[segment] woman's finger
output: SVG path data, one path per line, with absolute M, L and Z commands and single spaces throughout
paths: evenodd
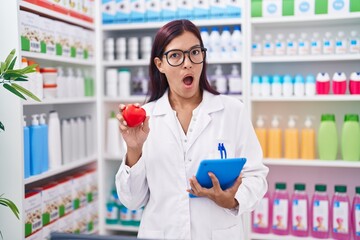
M 222 190 L 219 182 L 216 176 L 211 172 L 208 173 L 208 174 L 212 182 L 214 190 L 216 191 L 220 191 Z

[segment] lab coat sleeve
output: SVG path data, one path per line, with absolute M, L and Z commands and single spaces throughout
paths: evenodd
M 138 162 L 133 166 L 131 168 L 125 164 L 125 160 L 122 163 L 116 175 L 115 181 L 118 195 L 121 202 L 123 204 L 130 210 L 135 210 L 140 208 L 144 206 L 148 202 L 149 196 L 149 190 L 146 178 L 145 167 L 145 160 L 141 157 Z M 125 157 L 123 159 L 126 159 L 126 155 Z
M 254 210 L 257 204 L 263 197 L 268 189 L 268 186 L 266 178 L 269 170 L 263 163 L 262 149 L 258 140 L 249 116 L 244 105 L 239 114 L 239 124 L 237 128 L 237 133 L 240 143 L 237 145 L 236 154 L 238 156 L 247 158 L 247 161 L 242 172 L 243 176 L 242 182 L 235 196 L 235 197 L 239 203 L 238 215 Z

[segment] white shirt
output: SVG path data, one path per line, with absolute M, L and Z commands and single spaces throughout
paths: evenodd
M 194 240 L 221 239 L 244 239 L 244 228 L 240 216 L 245 212 L 252 211 L 268 189 L 266 178 L 269 169 L 262 162 L 262 151 L 249 117 L 243 104 L 235 98 L 221 95 L 214 95 L 204 90 L 202 103 L 194 110 L 187 136 L 181 134 L 176 116 L 170 105 L 167 92 L 159 99 L 143 106 L 150 118 L 149 122 L 150 132 L 144 145 L 142 155 L 138 162 L 131 168 L 123 161 L 116 176 L 116 186 L 120 200 L 128 209 L 138 209 L 145 206 L 138 234 L 138 238 L 161 239 L 190 239 Z M 242 183 L 235 196 L 239 204 L 239 208 L 236 212 L 220 207 L 208 198 L 190 198 L 186 190 L 190 188 L 189 180 L 196 172 L 201 160 L 209 158 L 220 158 L 218 145 L 221 141 L 227 149 L 227 158 L 242 157 L 248 158 L 244 167 Z

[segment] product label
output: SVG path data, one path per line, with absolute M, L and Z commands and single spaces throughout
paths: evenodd
M 358 53 L 360 49 L 360 42 L 356 39 L 351 39 L 350 41 L 349 52 L 352 53 Z
M 42 200 L 40 192 L 35 194 L 29 197 L 26 197 L 24 203 L 25 224 L 25 236 L 28 236 L 40 229 L 42 226 L 42 211 L 41 204 Z
M 267 198 L 263 198 L 260 202 L 256 209 L 254 211 L 253 226 L 256 228 L 267 228 L 269 225 L 269 199 Z
M 329 202 L 325 200 L 315 200 L 313 204 L 313 224 L 312 229 L 313 227 L 314 232 L 327 232 L 328 230 L 329 214 L 329 210 L 328 205 L 329 207 Z
M 349 206 L 348 202 L 336 201 L 335 201 L 333 205 L 333 222 L 332 220 L 333 226 L 333 232 L 338 233 L 343 233 L 345 234 L 349 232 L 348 226 L 349 224 L 348 219 L 349 221 L 349 213 L 348 208 L 349 210 Z
M 328 40 L 324 40 L 324 49 L 323 47 L 324 54 L 329 54 L 333 53 L 333 49 L 334 47 L 332 41 Z
M 355 205 L 355 216 L 354 220 L 355 224 L 355 232 L 356 236 L 360 236 L 360 203 L 359 203 Z
M 335 52 L 341 54 L 347 53 L 346 52 L 347 50 L 346 45 L 346 41 L 340 40 L 338 41 L 336 41 L 335 48 Z
M 120 216 L 121 221 L 131 221 L 132 219 L 132 215 L 131 210 L 128 209 L 124 207 L 122 209 L 121 207 Z
M 320 54 L 321 52 L 321 50 L 320 41 L 312 41 L 311 44 L 311 54 Z
M 274 200 L 273 213 L 273 224 L 272 228 L 275 229 L 281 230 L 285 230 L 287 229 L 288 219 L 288 200 L 286 199 L 276 199 Z
M 307 224 L 308 218 L 308 210 L 307 201 L 303 199 L 294 199 L 292 205 L 292 229 L 294 230 L 307 231 L 307 230 L 308 222 Z
M 112 205 L 108 204 L 106 213 L 106 219 L 111 220 L 117 220 L 118 218 L 118 208 L 114 205 Z

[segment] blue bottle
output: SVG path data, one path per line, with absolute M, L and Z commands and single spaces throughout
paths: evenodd
M 23 127 L 24 141 L 24 177 L 27 178 L 31 176 L 30 165 L 30 131 L 28 126 L 26 126 L 26 116 L 24 115 Z
M 39 126 L 39 122 L 37 118 L 38 116 L 39 115 L 35 114 L 33 115 L 32 116 L 32 124 L 29 128 L 30 136 L 30 171 L 31 175 L 37 175 L 42 173 L 42 145 L 43 141 L 42 140 L 42 136 L 41 127 Z
M 49 158 L 48 139 L 48 126 L 46 123 L 45 118 L 46 114 L 45 113 L 41 113 L 43 114 L 40 114 L 40 123 L 42 139 L 42 172 L 45 172 L 49 170 Z

